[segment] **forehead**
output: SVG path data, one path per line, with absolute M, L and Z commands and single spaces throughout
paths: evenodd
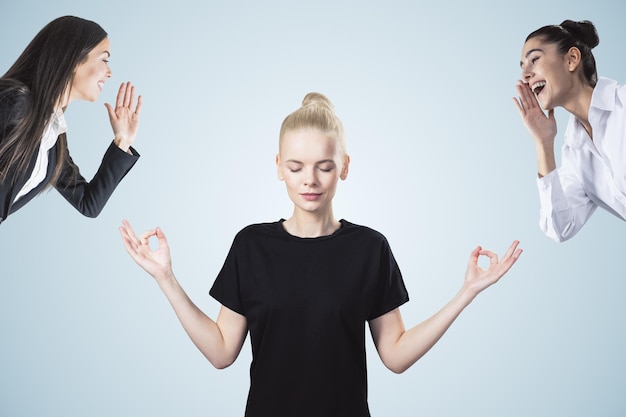
M 533 52 L 550 53 L 554 52 L 557 46 L 552 43 L 546 42 L 537 36 L 526 41 L 523 46 L 521 54 L 521 59 L 520 64 L 526 61 Z
M 299 160 L 314 159 L 332 159 L 336 156 L 337 150 L 337 139 L 328 134 L 316 129 L 299 129 L 297 130 L 291 130 L 284 133 L 280 146 L 280 153 L 284 159 L 295 159 Z
M 111 48 L 109 39 L 110 38 L 106 37 L 88 53 L 91 55 L 97 55 L 106 54 L 110 55 Z

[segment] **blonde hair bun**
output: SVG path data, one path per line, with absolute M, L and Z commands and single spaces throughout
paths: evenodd
M 327 109 L 334 113 L 335 110 L 333 105 L 329 99 L 324 95 L 320 93 L 315 92 L 311 92 L 306 94 L 302 102 L 302 107 L 313 106 L 318 107 L 322 107 Z

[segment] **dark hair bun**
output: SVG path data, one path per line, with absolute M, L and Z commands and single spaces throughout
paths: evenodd
M 574 38 L 586 45 L 591 49 L 595 48 L 599 43 L 599 37 L 595 27 L 592 22 L 587 20 L 579 21 L 566 20 L 561 23 L 561 26 L 571 33 Z

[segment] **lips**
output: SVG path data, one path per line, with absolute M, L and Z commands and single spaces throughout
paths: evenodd
M 533 83 L 531 87 L 532 92 L 536 95 L 539 95 L 543 89 L 545 87 L 546 83 L 545 81 L 540 81 Z
M 317 200 L 320 196 L 322 194 L 314 193 L 302 193 L 301 195 L 303 199 L 307 200 L 308 201 L 312 201 Z
M 104 83 L 103 81 L 99 81 L 97 84 L 97 85 L 101 92 L 103 89 Z

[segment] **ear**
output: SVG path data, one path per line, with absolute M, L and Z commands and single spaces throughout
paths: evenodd
M 578 47 L 571 47 L 568 51 L 566 55 L 568 62 L 568 69 L 570 72 L 574 72 L 579 66 L 581 62 L 581 53 Z
M 283 182 L 284 178 L 282 174 L 280 163 L 280 155 L 278 154 L 276 154 L 275 160 L 277 168 L 277 175 L 279 180 Z
M 350 159 L 349 155 L 346 154 L 344 158 L 344 162 L 343 163 L 341 172 L 340 176 L 341 180 L 344 180 L 348 177 Z

